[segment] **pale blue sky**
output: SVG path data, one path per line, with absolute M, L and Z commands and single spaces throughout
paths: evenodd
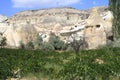
M 0 14 L 8 16 L 12 16 L 13 15 L 17 12 L 23 11 L 24 10 L 39 9 L 44 8 L 59 7 L 64 7 L 64 6 L 68 7 L 72 7 L 78 9 L 85 9 L 90 8 L 96 6 L 107 6 L 109 2 L 109 0 L 1 0 L 0 5 Z

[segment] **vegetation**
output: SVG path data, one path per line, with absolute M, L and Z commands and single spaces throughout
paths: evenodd
M 115 40 L 119 38 L 120 38 L 120 15 L 119 17 L 120 11 L 120 0 L 109 0 L 109 5 L 110 7 L 109 8 L 113 13 L 114 18 L 113 23 L 113 31 Z
M 76 40 L 74 37 L 73 40 L 70 44 L 73 49 L 77 55 L 79 52 L 80 48 L 82 48 L 84 44 L 85 44 L 84 39 L 82 39 Z
M 43 40 L 41 36 L 37 35 L 37 37 L 35 41 L 34 40 L 34 45 L 35 49 L 41 49 L 43 45 Z
M 62 50 L 63 48 L 64 42 L 63 41 L 58 38 L 60 37 L 53 35 L 55 36 L 51 36 L 49 40 L 49 42 L 55 49 L 56 50 Z
M 119 69 L 120 63 L 120 48 L 107 48 L 95 50 L 90 50 L 86 51 L 82 50 L 77 55 L 71 52 L 62 52 L 62 53 L 51 51 L 30 50 L 18 49 L 5 49 L 1 48 L 0 51 L 0 79 L 3 80 L 4 80 L 9 77 L 16 77 L 14 73 L 15 70 L 20 69 L 20 73 L 21 77 L 24 77 L 28 75 L 28 74 L 32 74 L 38 78 L 39 80 L 42 79 L 61 80 L 119 80 L 120 78 L 120 67 Z
M 31 49 L 29 50 L 34 49 L 34 45 L 32 41 L 28 42 L 25 46 L 26 49 Z
M 49 43 L 50 42 L 44 42 L 42 48 L 40 49 L 47 51 L 54 51 L 55 50 L 54 46 Z
M 2 37 L 2 41 L 1 39 L 0 44 L 1 48 L 2 48 L 7 45 L 6 39 L 7 41 L 6 37 Z
M 32 49 L 39 50 L 46 50 L 44 51 L 48 50 L 47 51 L 53 50 L 51 51 L 56 50 L 66 50 L 67 46 L 62 40 L 60 40 L 58 36 L 52 35 L 49 40 L 48 42 L 44 42 L 41 36 L 37 36 L 37 38 L 33 41 L 28 42 L 26 45 L 24 43 L 20 42 L 20 44 L 19 48 L 22 49 L 31 49 L 34 50 Z
M 120 78 L 120 67 L 119 69 L 120 64 L 118 59 L 120 59 L 120 58 L 120 54 L 118 50 L 120 48 L 112 48 L 108 49 L 106 48 L 104 49 L 92 50 L 86 51 L 82 51 L 80 55 L 73 59 L 65 65 L 63 69 L 57 74 L 57 78 L 59 78 L 61 80 L 119 80 Z M 119 56 L 118 58 L 117 56 L 118 56 Z
M 19 48 L 21 49 L 25 49 L 25 44 L 21 41 L 18 43 L 20 44 Z

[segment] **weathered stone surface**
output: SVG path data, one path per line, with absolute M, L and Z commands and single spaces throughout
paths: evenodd
M 82 37 L 84 38 L 86 43 L 87 43 L 87 49 L 94 49 L 100 46 L 105 45 L 107 41 L 107 37 L 112 35 L 108 35 L 110 31 L 111 33 L 112 31 L 112 19 L 113 19 L 112 15 L 110 11 L 107 12 L 107 15 L 103 16 L 99 16 L 101 15 L 99 14 L 97 8 L 93 8 L 93 10 L 88 18 L 89 19 L 87 19 L 84 21 L 79 23 L 79 25 L 77 25 L 73 28 L 71 29 L 73 30 L 69 30 L 61 32 L 61 35 L 66 37 L 67 35 L 67 39 L 66 40 L 72 36 L 73 36 L 73 34 L 78 36 L 76 37 Z M 71 40 L 72 42 L 72 39 Z
M 91 9 L 87 10 L 78 10 L 73 8 L 69 8 L 65 7 L 66 8 L 53 8 L 49 9 L 35 10 L 23 11 L 18 13 L 13 16 L 12 16 L 8 19 L 5 17 L 0 17 L 0 33 L 3 33 L 5 37 L 6 35 L 8 45 L 11 46 L 17 47 L 19 46 L 19 42 L 21 41 L 26 44 L 29 41 L 34 40 L 37 34 L 44 36 L 42 37 L 47 36 L 43 39 L 46 41 L 48 41 L 50 32 L 51 33 L 54 33 L 59 36 L 60 36 L 62 40 L 66 40 L 66 39 L 70 38 L 70 35 L 73 34 L 77 34 L 78 36 L 79 37 L 84 35 L 84 29 L 87 24 L 93 22 L 92 24 L 95 22 L 91 20 L 87 21 L 86 20 L 89 16 L 91 13 Z M 94 36 L 94 41 L 92 38 L 93 43 L 96 38 L 98 38 L 98 35 L 102 35 L 102 36 L 106 34 L 106 32 L 108 33 L 112 32 L 111 31 L 111 25 L 112 27 L 111 21 L 113 17 L 111 17 L 112 14 L 108 12 L 108 13 L 105 12 L 109 11 L 107 9 L 107 7 L 102 7 L 98 8 L 99 17 L 100 16 L 102 17 L 104 21 L 101 20 L 106 26 L 103 27 L 105 28 L 103 33 L 103 29 L 97 31 L 96 29 L 95 33 L 97 36 Z M 86 36 L 91 33 L 88 32 L 90 31 L 86 32 L 85 31 Z M 64 35 L 64 36 L 61 36 L 61 32 L 63 31 L 62 35 Z M 106 14 L 108 15 L 106 17 L 105 13 Z M 91 41 L 91 39 L 87 41 Z M 110 36 L 108 34 L 106 35 Z M 65 35 L 69 35 L 69 36 L 67 36 Z M 102 37 L 101 39 L 103 40 Z M 94 15 L 93 13 L 92 15 Z M 97 21 L 99 21 L 98 19 Z M 86 23 L 87 22 L 89 23 Z
M 6 16 L 0 15 L 0 23 L 1 23 L 8 19 Z

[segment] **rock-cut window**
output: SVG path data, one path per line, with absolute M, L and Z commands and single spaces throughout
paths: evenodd
M 100 28 L 100 25 L 96 25 L 96 28 Z

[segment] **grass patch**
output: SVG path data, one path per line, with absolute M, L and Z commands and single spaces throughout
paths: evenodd
M 34 76 L 38 78 L 38 80 L 43 79 L 50 80 L 86 80 L 108 80 L 106 79 L 111 80 L 116 79 L 116 80 L 120 78 L 120 48 L 103 48 L 105 49 L 89 50 L 88 51 L 82 50 L 77 56 L 75 53 L 71 52 L 63 52 L 47 51 L 33 50 L 7 49 L 0 49 L 0 79 L 3 80 L 7 79 L 9 77 L 16 77 L 16 75 L 12 72 L 18 68 L 20 69 L 20 76 L 24 78 L 24 77 L 28 77 L 27 74 L 33 75 Z

